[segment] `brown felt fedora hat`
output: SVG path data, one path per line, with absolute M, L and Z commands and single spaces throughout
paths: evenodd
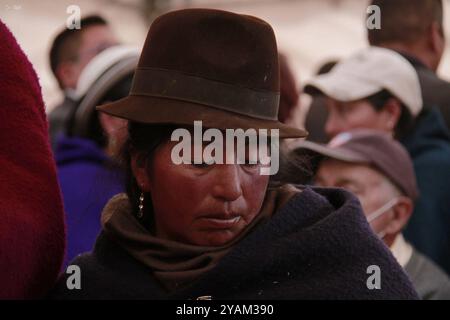
M 279 129 L 280 137 L 287 138 L 303 137 L 307 135 L 306 131 L 285 125 L 277 120 L 279 100 L 279 71 L 277 47 L 274 32 L 269 24 L 255 17 L 218 10 L 204 9 L 187 9 L 167 13 L 159 17 L 152 23 L 145 42 L 134 77 L 129 96 L 115 102 L 97 107 L 100 111 L 133 121 L 151 124 L 169 124 L 192 125 L 197 120 L 201 120 L 204 127 L 223 129 L 250 129 Z

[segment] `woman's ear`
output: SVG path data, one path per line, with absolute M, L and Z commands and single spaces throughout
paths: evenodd
M 430 61 L 432 70 L 437 70 L 438 67 L 445 49 L 445 37 L 443 29 L 441 25 L 437 22 L 433 22 L 430 27 L 428 37 L 427 37 L 429 45 L 429 49 L 433 54 L 433 61 Z
M 98 115 L 100 124 L 105 133 L 107 134 L 108 138 L 113 137 L 114 137 L 118 134 L 117 131 L 121 130 L 126 132 L 128 122 L 127 121 L 127 120 L 112 116 L 103 112 L 99 112 Z M 119 134 L 123 135 L 123 132 Z
M 77 71 L 75 66 L 74 63 L 70 62 L 63 62 L 57 67 L 56 72 L 56 74 L 58 78 L 64 89 L 68 88 L 75 89 L 76 89 L 78 77 Z
M 396 127 L 400 119 L 402 111 L 402 107 L 400 102 L 398 99 L 394 98 L 390 98 L 385 104 L 382 110 L 384 110 L 383 111 L 385 115 L 384 122 L 387 127 L 388 131 L 393 131 Z
M 147 170 L 146 162 L 142 157 L 140 154 L 134 153 L 131 156 L 131 168 L 134 176 L 137 182 L 137 183 L 143 192 L 150 192 L 150 185 L 149 176 Z
M 413 211 L 413 202 L 410 198 L 403 196 L 399 196 L 396 205 L 391 208 L 393 213 L 392 218 L 389 224 L 385 230 L 387 234 L 396 235 L 401 232 L 408 222 L 410 218 Z

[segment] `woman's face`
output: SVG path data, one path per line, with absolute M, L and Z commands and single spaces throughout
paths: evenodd
M 260 165 L 219 164 L 207 165 L 183 164 L 175 165 L 171 159 L 171 151 L 176 142 L 169 141 L 161 145 L 156 149 L 148 169 L 133 169 L 135 176 L 143 191 L 151 193 L 157 236 L 175 241 L 203 246 L 221 246 L 234 239 L 255 217 L 260 211 L 268 184 L 269 176 L 260 174 Z

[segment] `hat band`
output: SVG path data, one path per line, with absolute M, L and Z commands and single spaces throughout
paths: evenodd
M 131 90 L 129 95 L 141 95 L 173 99 L 206 105 L 219 109 L 225 110 L 256 118 L 267 120 L 277 120 L 278 116 L 279 92 L 264 92 L 216 81 L 180 73 L 172 70 L 152 68 L 138 68 L 135 73 Z

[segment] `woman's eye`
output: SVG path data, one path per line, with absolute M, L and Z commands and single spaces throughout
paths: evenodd
M 338 186 L 345 189 L 355 194 L 355 195 L 359 195 L 361 194 L 361 190 L 358 188 L 352 185 L 351 185 L 345 184 L 347 185 Z
M 260 166 L 260 162 L 252 163 L 250 161 L 246 160 L 247 161 L 243 164 L 242 165 L 247 168 L 251 169 L 258 168 Z
M 191 165 L 196 168 L 206 168 L 211 166 L 212 164 L 213 166 L 213 163 L 209 164 L 205 162 L 201 162 L 203 163 L 192 163 Z

